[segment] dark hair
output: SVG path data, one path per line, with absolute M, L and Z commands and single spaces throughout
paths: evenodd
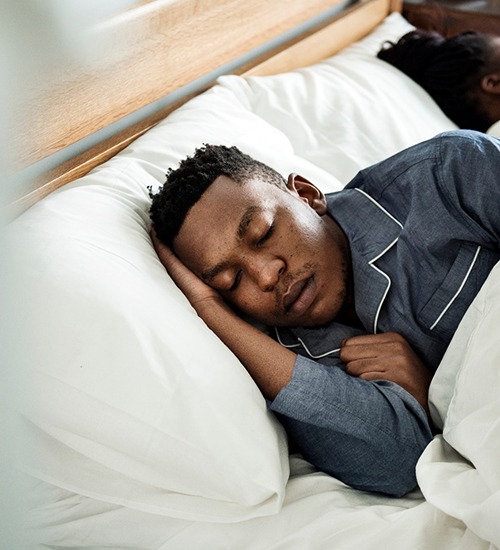
M 283 177 L 273 169 L 266 165 L 241 152 L 237 147 L 229 147 L 204 144 L 201 148 L 196 149 L 194 155 L 181 161 L 177 169 L 168 169 L 166 182 L 156 195 L 151 194 L 152 202 L 150 209 L 150 214 L 154 228 L 159 240 L 170 246 L 178 233 L 190 208 L 199 200 L 202 195 L 218 176 L 225 175 L 240 185 L 255 177 L 286 190 L 286 183 Z
M 490 36 L 476 32 L 469 31 L 447 38 L 436 32 L 415 30 L 405 35 L 395 44 L 388 41 L 376 55 L 381 59 L 391 64 L 406 74 L 426 90 L 449 118 L 462 128 L 486 131 L 491 123 L 483 112 L 475 94 L 479 88 L 481 77 L 485 75 L 491 47 Z

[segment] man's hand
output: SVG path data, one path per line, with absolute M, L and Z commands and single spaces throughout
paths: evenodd
M 237 356 L 253 378 L 267 399 L 274 399 L 284 386 L 288 384 L 292 376 L 296 355 L 236 315 L 223 299 L 218 292 L 207 285 L 183 264 L 167 246 L 160 242 L 152 229 L 151 236 L 156 251 L 161 261 L 176 284 L 187 297 L 194 308 L 207 325 L 233 352 Z
M 399 385 L 415 397 L 428 413 L 428 391 L 432 376 L 430 372 L 403 337 L 396 333 L 386 333 L 384 334 L 356 336 L 344 341 L 340 352 L 340 359 L 346 364 L 346 373 L 367 380 L 389 380 Z
M 151 234 L 152 242 L 160 260 L 173 280 L 185 295 L 198 313 L 200 313 L 198 308 L 202 309 L 202 306 L 215 300 L 219 303 L 224 301 L 217 291 L 207 285 L 181 262 L 170 248 L 161 242 L 157 237 L 153 228 Z

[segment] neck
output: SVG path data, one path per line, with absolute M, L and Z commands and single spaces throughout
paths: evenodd
M 337 243 L 343 257 L 345 272 L 344 276 L 345 282 L 345 295 L 343 305 L 337 314 L 335 320 L 346 325 L 363 328 L 362 324 L 355 310 L 354 295 L 354 283 L 351 253 L 348 238 L 338 223 L 332 217 L 328 215 L 327 222 L 331 233 Z

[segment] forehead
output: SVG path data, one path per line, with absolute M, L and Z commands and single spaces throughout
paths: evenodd
M 224 244 L 232 236 L 236 236 L 239 228 L 249 223 L 257 213 L 274 209 L 281 204 L 285 204 L 291 195 L 288 191 L 258 179 L 252 180 L 243 184 L 235 182 L 226 176 L 219 176 L 205 192 L 189 211 L 174 242 L 175 252 L 185 261 L 186 252 L 201 248 L 197 245 L 202 242 L 204 250 L 209 249 L 214 252 Z
M 256 210 L 286 201 L 286 193 L 276 186 L 255 178 L 245 183 L 239 183 L 226 176 L 220 175 L 211 185 L 189 211 L 183 225 L 193 225 L 193 222 L 209 219 L 214 226 L 220 226 L 219 221 L 239 220 L 243 213 L 250 208 Z

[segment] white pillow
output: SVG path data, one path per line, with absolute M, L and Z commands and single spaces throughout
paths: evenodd
M 237 77 L 224 77 L 219 85 L 185 105 L 118 155 L 88 175 L 46 198 L 13 223 L 8 231 L 13 276 L 21 297 L 12 312 L 11 353 L 38 398 L 37 408 L 24 411 L 44 458 L 25 465 L 37 478 L 84 496 L 172 517 L 208 521 L 238 521 L 279 511 L 288 473 L 286 436 L 272 415 L 267 412 L 264 399 L 240 363 L 207 328 L 169 278 L 155 255 L 149 236 L 147 185 L 156 188 L 163 183 L 165 172 L 203 143 L 233 144 L 286 175 L 294 170 L 316 182 L 325 190 L 336 190 L 359 167 L 439 131 L 452 128 L 422 95 L 401 85 L 404 109 L 398 108 L 391 93 L 401 76 L 381 62 L 346 52 L 326 63 L 280 76 L 250 79 L 249 84 Z
M 282 428 L 267 411 L 265 401 L 248 374 L 229 350 L 209 331 L 167 275 L 154 252 L 148 233 L 148 184 L 158 184 L 140 165 L 124 157 L 115 159 L 82 180 L 47 198 L 16 221 L 10 228 L 10 241 L 15 250 L 15 286 L 23 291 L 12 317 L 16 370 L 23 371 L 37 407 L 26 412 L 30 422 L 30 436 L 35 439 L 43 457 L 25 466 L 38 478 L 86 496 L 140 510 L 180 518 L 198 520 L 237 520 L 278 511 L 289 472 L 286 441 Z
M 290 141 L 295 152 L 315 165 L 334 175 L 344 184 L 351 180 L 359 170 L 416 143 L 432 137 L 440 132 L 457 128 L 444 114 L 428 94 L 417 84 L 397 69 L 374 56 L 386 39 L 394 40 L 414 28 L 398 13 L 393 13 L 370 35 L 327 60 L 316 65 L 289 73 L 266 77 L 253 77 L 246 79 L 235 76 L 224 76 L 218 80 L 220 85 L 233 91 L 243 104 L 284 133 Z

